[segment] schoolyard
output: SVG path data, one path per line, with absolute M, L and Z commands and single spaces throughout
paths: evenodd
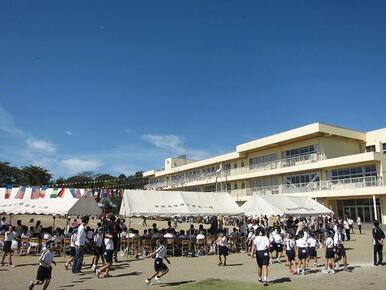
M 131 257 L 119 256 L 120 262 L 113 265 L 112 278 L 97 279 L 95 275 L 90 269 L 91 256 L 86 256 L 85 261 L 86 265 L 82 274 L 73 274 L 64 268 L 65 257 L 56 257 L 57 265 L 53 270 L 53 277 L 49 289 L 178 289 L 257 289 L 261 288 L 274 289 L 307 289 L 311 290 L 324 289 L 386 289 L 386 282 L 385 267 L 375 267 L 371 265 L 372 250 L 370 226 L 360 234 L 352 234 L 352 241 L 346 243 L 347 251 L 351 272 L 345 272 L 341 271 L 334 274 L 325 274 L 321 273 L 322 266 L 324 259 L 319 259 L 317 271 L 310 271 L 304 276 L 295 276 L 289 273 L 285 263 L 280 264 L 274 263 L 270 268 L 269 279 L 269 287 L 258 286 L 256 282 L 256 262 L 245 254 L 231 254 L 228 258 L 228 267 L 217 266 L 217 256 L 203 256 L 191 258 L 183 257 L 171 257 L 170 273 L 163 278 L 161 285 L 153 281 L 152 285 L 145 285 L 144 281 L 149 274 L 153 272 L 153 259 L 136 260 Z M 27 289 L 29 281 L 35 278 L 36 275 L 38 256 L 14 256 L 15 268 L 1 267 L 0 272 L 1 282 L 0 289 Z M 317 253 L 323 257 L 323 248 Z M 34 289 L 42 289 L 37 285 Z

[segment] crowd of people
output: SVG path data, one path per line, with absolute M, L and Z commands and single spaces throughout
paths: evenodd
M 65 239 L 70 241 L 67 251 L 70 256 L 63 266 L 74 273 L 80 273 L 84 265 L 83 258 L 86 253 L 93 255 L 91 268 L 96 274 L 97 278 L 110 277 L 110 272 L 113 262 L 119 262 L 117 254 L 119 250 L 128 251 L 127 239 L 147 240 L 154 247 L 134 248 L 134 255 L 138 258 L 154 257 L 154 273 L 145 280 L 145 284 L 150 284 L 152 279 L 160 282 L 162 276 L 166 274 L 169 270 L 164 261 L 171 263 L 167 258 L 168 249 L 172 247 L 174 255 L 181 255 L 181 242 L 189 240 L 189 245 L 185 254 L 191 256 L 218 253 L 218 266 L 226 266 L 229 250 L 236 252 L 243 251 L 256 260 L 258 268 L 258 282 L 268 286 L 268 268 L 273 263 L 285 263 L 292 275 L 303 275 L 317 271 L 318 257 L 324 257 L 323 273 L 332 274 L 340 270 L 349 271 L 347 254 L 344 244 L 351 239 L 351 234 L 354 234 L 354 222 L 351 218 L 335 219 L 328 217 L 278 217 L 274 222 L 266 216 L 254 219 L 228 218 L 224 221 L 213 217 L 201 220 L 211 225 L 205 229 L 202 223 L 198 228 L 191 224 L 188 230 L 178 230 L 178 224 L 182 221 L 175 218 L 168 221 L 166 228 L 158 229 L 156 222 L 141 232 L 132 228 L 128 228 L 124 219 L 117 219 L 113 214 L 100 220 L 93 229 L 89 225 L 90 218 L 85 216 L 80 219 L 68 219 L 65 228 L 43 227 L 40 221 L 28 228 L 18 219 L 15 226 L 9 225 L 4 216 L 1 220 L 0 234 L 4 236 L 2 248 L 3 250 L 2 267 L 8 257 L 8 266 L 14 267 L 12 260 L 12 252 L 20 250 L 24 238 L 38 238 L 41 243 L 39 265 L 36 280 L 30 281 L 29 290 L 44 283 L 43 289 L 47 289 L 51 278 L 52 265 L 54 261 L 56 245 L 60 244 L 65 245 Z M 379 226 L 379 222 L 374 220 L 373 239 L 374 265 L 382 266 L 384 233 Z M 359 233 L 361 233 L 360 217 L 357 221 Z M 234 226 L 232 230 L 223 224 Z M 185 219 L 185 221 L 192 223 L 193 219 Z M 240 244 L 238 248 L 235 241 Z

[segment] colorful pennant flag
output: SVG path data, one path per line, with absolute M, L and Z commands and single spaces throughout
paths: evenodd
M 81 192 L 80 189 L 76 189 L 76 198 L 81 198 L 82 194 L 81 196 Z
M 12 192 L 12 185 L 10 184 L 6 184 L 5 187 L 6 188 L 5 195 L 5 199 L 9 199 Z
M 53 188 L 53 189 L 50 195 L 50 198 L 56 198 L 57 196 L 58 190 L 60 189 L 56 188 Z
M 39 191 L 39 198 L 44 198 L 45 196 L 46 189 L 49 188 L 47 186 L 43 186 Z
M 31 197 L 31 199 L 38 199 L 40 194 L 40 187 L 38 186 L 32 186 Z
M 26 188 L 25 186 L 20 186 L 17 193 L 16 192 L 15 199 L 23 199 L 24 197 L 25 192 Z
M 64 196 L 65 192 L 65 188 L 62 188 L 57 195 L 57 196 L 62 198 Z
M 76 198 L 76 190 L 73 188 L 69 188 L 69 189 L 71 193 L 73 198 Z

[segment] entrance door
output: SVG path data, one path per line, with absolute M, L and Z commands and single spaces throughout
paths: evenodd
M 364 213 L 363 218 L 363 222 L 367 223 L 371 222 L 371 215 L 370 211 L 371 213 L 370 207 L 363 207 Z
M 357 216 L 361 217 L 361 221 L 364 222 L 364 218 L 363 207 L 357 207 Z

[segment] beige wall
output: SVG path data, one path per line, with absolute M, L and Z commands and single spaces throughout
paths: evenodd
M 359 141 L 333 136 L 326 136 L 322 138 L 321 139 L 321 151 L 325 153 L 327 159 L 329 158 L 333 158 L 348 155 L 356 154 L 361 153 L 361 147 L 363 147 Z

